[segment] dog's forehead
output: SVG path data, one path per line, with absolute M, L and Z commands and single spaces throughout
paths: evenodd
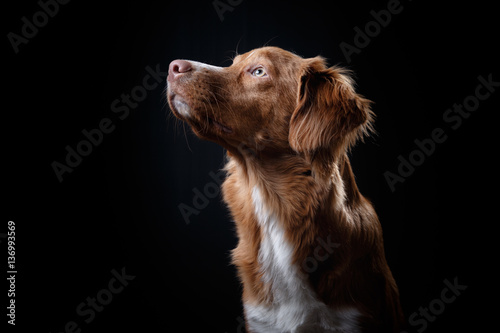
M 292 53 L 277 47 L 263 47 L 261 48 L 255 49 L 240 55 L 236 56 L 233 61 L 233 65 L 243 62 L 249 62 L 258 59 L 265 59 L 272 63 L 276 63 L 282 61 L 301 60 L 302 58 Z
M 259 55 L 262 55 L 261 49 L 255 49 L 253 50 L 236 56 L 233 61 L 233 64 L 236 64 L 245 61 L 249 61 Z

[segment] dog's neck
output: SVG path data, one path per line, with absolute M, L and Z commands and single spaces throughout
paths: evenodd
M 319 151 L 307 156 L 303 156 L 296 153 L 291 149 L 281 153 L 273 151 L 261 151 L 246 147 L 239 148 L 237 152 L 228 152 L 229 164 L 233 164 L 250 183 L 258 183 L 271 192 L 279 195 L 281 190 L 287 189 L 285 185 L 290 182 L 311 179 L 318 185 L 315 189 L 325 195 L 327 192 L 344 198 L 342 203 L 351 206 L 359 202 L 361 195 L 358 189 L 348 156 L 346 152 L 332 159 L 330 154 Z

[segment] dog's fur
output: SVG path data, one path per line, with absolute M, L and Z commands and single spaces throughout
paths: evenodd
M 192 61 L 176 60 L 170 64 L 168 80 L 168 101 L 174 114 L 189 124 L 197 136 L 217 143 L 227 149 L 227 178 L 223 185 L 223 196 L 236 224 L 239 243 L 232 256 L 243 285 L 243 300 L 248 332 L 397 332 L 402 318 L 398 290 L 385 258 L 381 226 L 372 205 L 358 190 L 347 153 L 356 141 L 370 133 L 373 119 L 369 101 L 356 93 L 349 72 L 339 67 L 327 67 L 322 57 L 305 59 L 276 47 L 264 47 L 235 57 L 232 65 L 224 68 L 207 65 Z

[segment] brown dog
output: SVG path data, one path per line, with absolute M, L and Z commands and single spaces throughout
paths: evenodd
M 373 117 L 369 101 L 356 93 L 348 71 L 337 67 L 328 68 L 321 57 L 305 59 L 276 47 L 265 47 L 237 56 L 230 67 L 223 68 L 185 60 L 176 60 L 170 63 L 168 81 L 168 101 L 173 113 L 190 125 L 197 136 L 217 143 L 227 149 L 228 161 L 226 168 L 228 175 L 223 185 L 223 194 L 236 224 L 239 243 L 232 256 L 243 285 L 243 301 L 248 332 L 276 333 L 291 332 L 398 332 L 402 317 L 397 287 L 385 258 L 381 226 L 370 202 L 362 196 L 357 187 L 347 154 L 349 148 L 370 131 Z

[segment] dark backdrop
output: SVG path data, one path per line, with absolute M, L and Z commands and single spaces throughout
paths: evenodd
M 495 264 L 498 260 L 494 251 L 497 216 L 497 148 L 494 144 L 500 88 L 491 84 L 478 90 L 484 100 L 475 97 L 480 79 L 500 82 L 497 15 L 494 4 L 402 0 L 397 7 L 394 1 L 192 1 L 135 1 L 105 2 L 74 1 L 56 6 L 33 0 L 3 4 L 4 39 L 3 168 L 2 274 L 6 272 L 7 220 L 16 222 L 16 331 L 67 332 L 241 332 L 240 287 L 228 255 L 236 243 L 234 228 L 218 192 L 216 176 L 224 162 L 224 150 L 213 143 L 201 141 L 171 116 L 164 97 L 165 73 L 149 74 L 167 71 L 169 62 L 180 57 L 228 67 L 236 51 L 241 53 L 265 45 L 279 46 L 305 57 L 323 55 L 332 64 L 343 65 L 355 71 L 358 91 L 374 102 L 377 135 L 358 145 L 350 154 L 360 190 L 373 201 L 384 229 L 387 257 L 399 286 L 406 317 L 418 320 L 407 332 L 452 332 L 469 327 L 483 333 L 490 325 L 496 298 Z M 428 142 L 436 128 L 441 128 L 447 140 L 421 154 L 415 141 Z M 445 282 L 468 287 L 448 304 L 442 298 Z M 398 173 L 398 165 L 411 157 L 418 167 L 401 166 L 402 180 L 391 189 L 384 175 Z M 474 111 L 446 121 L 447 110 L 465 102 Z M 13 48 L 11 32 L 22 37 L 23 31 L 28 37 Z M 7 284 L 3 284 L 2 309 L 8 305 Z M 188 219 L 182 216 L 179 206 L 195 211 Z M 68 154 L 72 172 L 61 171 Z M 358 48 L 347 57 L 341 46 Z M 79 150 L 88 156 L 76 157 L 67 151 Z M 55 164 L 63 174 L 59 180 L 53 168 Z M 92 297 L 103 303 L 91 308 Z M 359 36 L 367 27 L 371 36 Z M 388 7 L 396 13 L 384 16 Z M 49 14 L 38 14 L 45 6 Z M 2 325 L 8 319 L 2 312 Z

